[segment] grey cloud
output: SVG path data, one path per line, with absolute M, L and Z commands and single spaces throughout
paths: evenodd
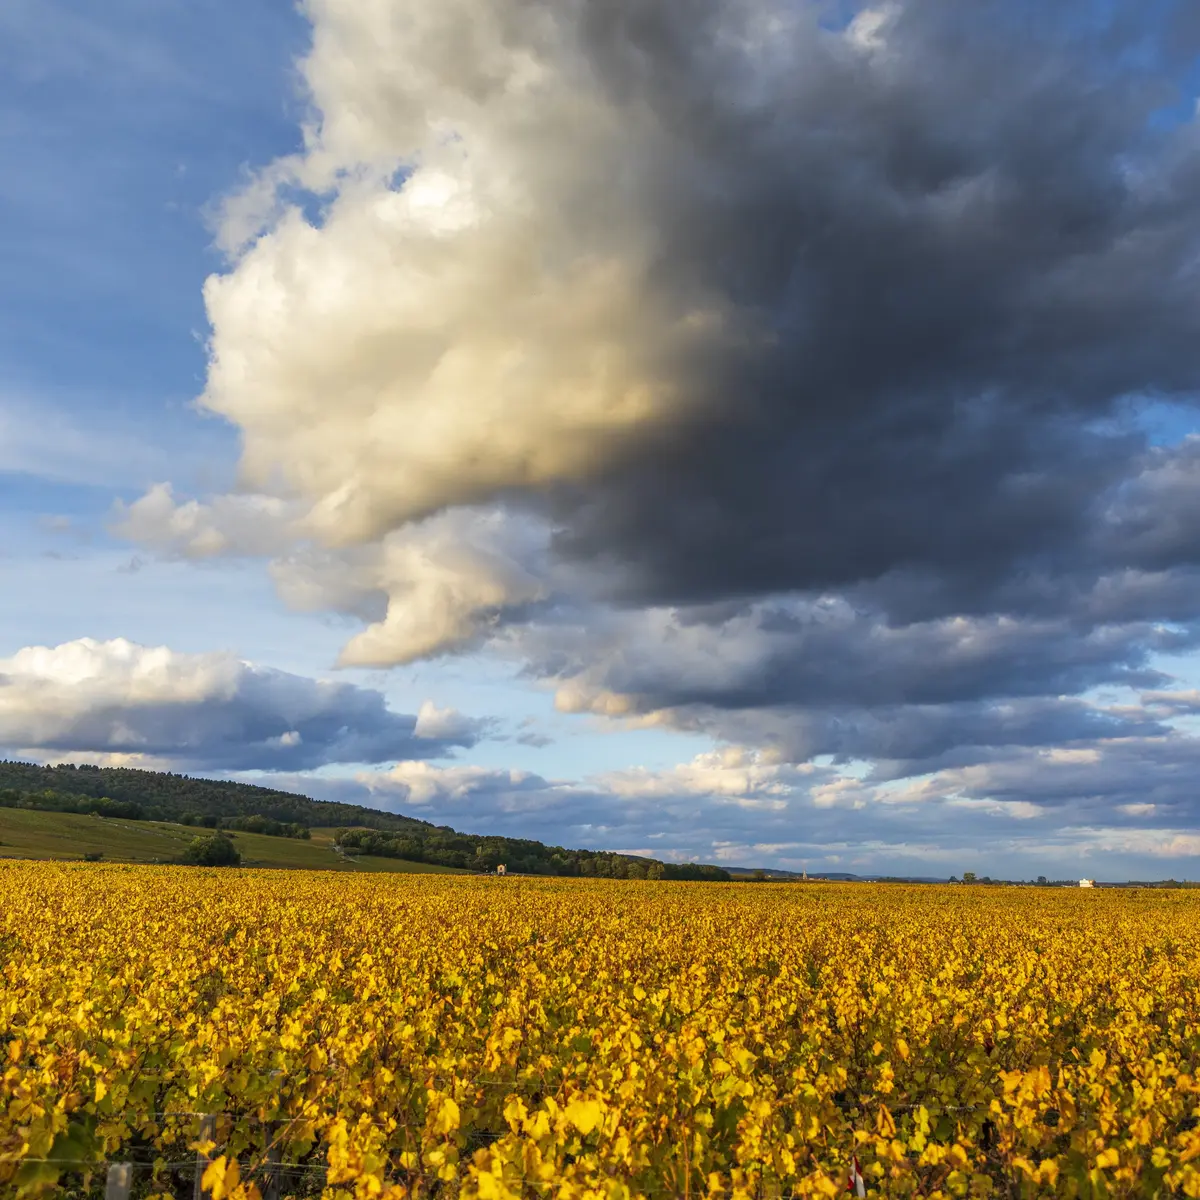
M 880 783 L 832 768 L 774 763 L 769 756 L 734 750 L 707 754 L 666 771 L 627 770 L 576 780 L 553 780 L 523 772 L 401 763 L 391 772 L 362 774 L 355 780 L 308 780 L 308 790 L 323 797 L 368 803 L 482 833 L 537 837 L 551 843 L 747 865 L 773 865 L 796 869 L 948 875 L 967 869 L 1019 878 L 1042 872 L 1057 878 L 1084 873 L 1110 879 L 1192 877 L 1200 860 L 1199 809 L 1190 785 L 1199 753 L 1196 739 L 1175 735 L 1094 740 L 1071 748 L 1017 749 L 983 764 L 940 771 L 920 779 Z
M 1147 453 L 1115 493 L 1103 513 L 1098 535 L 1106 551 L 1123 565 L 1153 572 L 1183 566 L 1195 568 L 1200 562 L 1200 436 L 1188 436 L 1180 446 L 1167 449 L 1157 448 Z
M 1037 697 L 1006 701 L 982 700 L 935 706 L 913 705 L 802 710 L 781 707 L 732 711 L 694 706 L 669 711 L 665 718 L 673 728 L 706 733 L 725 741 L 768 747 L 788 761 L 799 762 L 827 754 L 837 761 L 871 761 L 870 779 L 877 781 L 901 779 L 943 769 L 992 761 L 1012 747 L 1067 747 L 1106 738 L 1164 735 L 1170 731 L 1162 722 L 1164 710 L 1103 708 L 1075 698 Z
M 641 720 L 714 737 L 725 743 L 764 746 L 793 763 L 828 754 L 838 760 L 873 760 L 876 779 L 896 778 L 986 760 L 1003 747 L 1071 745 L 1096 739 L 1164 734 L 1175 709 L 1164 701 L 1105 705 L 1076 698 L 1095 689 L 1163 688 L 1168 677 L 1150 665 L 1151 653 L 1184 651 L 1194 645 L 1194 632 L 1150 622 L 1098 626 L 1081 620 L 964 616 L 905 626 L 888 625 L 878 614 L 856 611 L 843 601 L 803 602 L 791 598 L 756 605 L 578 615 L 509 633 L 510 646 L 530 663 L 532 675 L 555 681 L 559 708 Z
M 931 787 L 977 799 L 1014 800 L 1074 811 L 1078 821 L 1084 813 L 1107 824 L 1128 825 L 1144 824 L 1122 809 L 1152 806 L 1156 822 L 1194 832 L 1200 825 L 1200 804 L 1192 785 L 1200 758 L 1200 739 L 1168 730 L 1160 736 L 1109 739 L 1061 750 L 1022 750 L 985 763 L 935 776 Z
M 1151 651 L 1181 650 L 1192 644 L 1188 634 L 1148 623 L 1080 628 L 1065 621 L 1020 621 L 999 617 L 960 617 L 896 627 L 840 604 L 756 606 L 719 625 L 686 626 L 669 618 L 644 623 L 616 620 L 608 646 L 587 627 L 572 657 L 592 685 L 635 697 L 642 711 L 703 702 L 731 708 L 777 704 L 809 706 L 939 704 L 978 698 L 1077 693 L 1103 683 L 1153 686 L 1165 678 L 1146 664 Z
M 638 446 L 598 486 L 560 499 L 560 551 L 580 557 L 607 555 L 626 566 L 625 595 L 674 601 L 792 589 L 843 588 L 899 570 L 928 572 L 955 585 L 943 602 L 977 610 L 1013 572 L 1086 541 L 1094 500 L 1134 468 L 1138 438 L 1097 433 L 1090 424 L 1131 394 L 1194 395 L 1200 379 L 1196 265 L 1200 239 L 1200 183 L 1193 128 L 1156 132 L 1149 116 L 1171 94 L 1165 29 L 1122 8 L 1104 29 L 1095 29 L 1093 5 L 1059 5 L 1054 20 L 1012 21 L 1009 5 L 926 3 L 897 5 L 877 53 L 856 55 L 800 18 L 765 52 L 759 40 L 715 37 L 749 19 L 750 6 L 709 3 L 697 15 L 672 5 L 590 8 L 590 49 L 624 106 L 651 110 L 663 134 L 656 160 L 640 164 L 651 178 L 663 276 L 729 298 L 771 335 L 716 365 L 694 419 Z M 1134 70 L 1122 51 L 1139 38 L 1152 69 Z M 1067 38 L 1074 23 L 1094 35 Z

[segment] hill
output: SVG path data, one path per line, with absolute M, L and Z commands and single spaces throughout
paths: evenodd
M 78 813 L 0 807 L 0 859 L 95 859 L 110 862 L 149 863 L 174 861 L 185 851 L 197 833 L 197 829 L 176 823 L 142 820 L 136 821 Z M 383 858 L 356 858 L 340 851 L 335 844 L 335 831 L 313 828 L 308 839 L 285 838 L 237 830 L 231 834 L 244 866 L 349 872 L 456 873 L 455 868 Z
M 0 805 L 6 792 L 17 792 L 28 795 L 46 792 L 73 798 L 105 799 L 140 807 L 145 818 L 177 821 L 191 815 L 199 825 L 205 817 L 223 819 L 258 815 L 281 822 L 312 826 L 353 825 L 395 831 L 435 828 L 430 823 L 357 805 L 317 801 L 307 796 L 242 783 L 202 779 L 169 773 L 123 768 L 102 768 L 86 765 L 43 766 L 24 762 L 0 761 Z
M 366 857 L 470 870 L 493 870 L 502 863 L 513 873 L 601 877 L 727 880 L 731 876 L 719 867 L 694 864 L 673 864 L 636 856 L 547 845 L 534 840 L 462 833 L 453 828 L 362 806 L 316 800 L 308 796 L 251 785 L 134 769 L 70 765 L 49 766 L 0 760 L 0 809 L 95 816 L 130 823 L 144 821 L 235 830 L 259 836 L 307 841 L 316 828 L 330 831 L 333 845 L 362 861 Z

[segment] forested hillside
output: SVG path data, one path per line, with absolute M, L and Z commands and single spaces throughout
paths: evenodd
M 0 804 L 41 808 L 59 807 L 50 802 L 17 803 L 5 794 L 15 792 L 31 799 L 42 799 L 38 793 L 50 792 L 72 802 L 105 798 L 125 806 L 134 805 L 141 811 L 113 813 L 125 817 L 178 821 L 190 818 L 193 824 L 217 824 L 223 819 L 260 815 L 280 822 L 314 826 L 355 825 L 396 832 L 435 828 L 429 823 L 361 806 L 319 801 L 306 796 L 252 785 L 134 769 L 67 765 L 50 767 L 4 760 L 0 765 Z
M 99 815 L 127 820 L 152 820 L 304 838 L 310 828 L 338 828 L 337 841 L 349 853 L 473 870 L 493 870 L 502 863 L 513 873 L 622 878 L 725 880 L 731 878 L 722 868 L 692 864 L 673 864 L 636 856 L 550 846 L 534 840 L 470 834 L 400 815 L 361 806 L 315 800 L 306 796 L 251 785 L 133 769 L 67 765 L 49 767 L 3 760 L 0 764 L 0 807 Z

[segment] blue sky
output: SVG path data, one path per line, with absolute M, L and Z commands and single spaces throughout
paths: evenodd
M 275 772 L 296 788 L 546 840 L 753 865 L 948 874 L 1194 876 L 1200 868 L 1196 805 L 1186 796 L 1199 595 L 1188 547 L 1200 542 L 1191 489 L 1196 366 L 1186 264 L 1197 247 L 1194 30 L 1178 5 L 1141 10 L 1122 52 L 1132 7 L 1115 4 L 1103 38 L 1066 53 L 977 15 L 950 31 L 946 6 L 910 3 L 808 28 L 786 4 L 777 47 L 743 37 L 740 60 L 702 39 L 746 14 L 712 0 L 695 28 L 557 29 L 556 40 L 516 22 L 506 35 L 458 0 L 426 22 L 419 7 L 322 0 L 309 5 L 17 2 L 0 11 L 0 687 L 0 736 L 11 755 L 166 766 L 214 774 Z M 619 73 L 677 39 L 696 38 L 684 77 L 647 81 Z M 316 679 L 344 683 L 350 735 L 320 733 L 333 718 Z M 962 37 L 976 82 L 938 57 L 945 36 Z M 1157 89 L 1140 126 L 1123 115 L 1148 79 Z M 301 719 L 314 722 L 304 754 L 284 752 Z M 1041 80 L 989 100 L 989 80 Z M 755 136 L 726 140 L 721 121 L 733 114 Z M 1040 487 L 1041 521 L 1013 497 Z M 1096 303 L 1116 277 L 1129 298 Z M 805 55 L 809 93 L 788 82 Z M 885 114 L 912 102 L 909 126 Z

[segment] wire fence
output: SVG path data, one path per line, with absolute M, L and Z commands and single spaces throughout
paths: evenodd
M 309 1161 L 284 1162 L 282 1151 L 292 1130 L 321 1121 L 317 1115 L 263 1120 L 237 1113 L 168 1109 L 130 1112 L 137 1123 L 182 1120 L 196 1123 L 195 1154 L 173 1161 L 160 1154 L 150 1158 L 127 1155 L 119 1159 L 87 1159 L 56 1157 L 21 1157 L 20 1164 L 39 1164 L 103 1179 L 105 1200 L 131 1200 L 138 1180 L 158 1181 L 154 1196 L 173 1195 L 178 1200 L 200 1200 L 207 1195 L 203 1182 L 206 1171 L 219 1151 L 218 1135 L 257 1124 L 264 1132 L 263 1144 L 238 1164 L 240 1180 L 256 1184 L 264 1200 L 281 1200 L 285 1196 L 317 1196 L 328 1185 L 331 1167 L 316 1157 Z M 447 1180 L 426 1171 L 398 1167 L 392 1174 L 393 1182 L 403 1185 L 409 1195 L 428 1196 L 447 1195 Z M 717 1200 L 734 1195 L 732 1190 L 715 1190 L 697 1180 L 696 1188 L 634 1186 L 636 1194 L 662 1200 Z M 945 1104 L 932 1100 L 886 1106 L 893 1115 L 923 1109 L 932 1117 L 981 1111 L 991 1107 L 983 1104 Z M 353 1128 L 379 1130 L 392 1137 L 400 1130 L 425 1132 L 425 1123 L 397 1121 L 374 1121 L 355 1119 Z M 471 1130 L 467 1136 L 469 1148 L 481 1149 L 505 1136 L 504 1132 Z M 522 1195 L 547 1195 L 550 1187 L 546 1180 L 520 1177 Z M 845 1156 L 847 1169 L 854 1164 L 849 1178 L 853 1189 L 858 1161 L 853 1143 Z M 454 1081 L 472 1086 L 511 1086 L 511 1080 Z M 176 1191 L 164 1193 L 160 1186 L 165 1174 Z M 850 1106 L 865 1117 L 869 1105 L 864 1102 Z M 777 1188 L 771 1195 L 786 1200 L 790 1192 Z M 632 1180 L 612 1178 L 614 1183 L 631 1184 Z M 1084 1109 L 1076 1109 L 1077 1116 L 1088 1116 Z
M 330 1169 L 324 1165 L 278 1165 L 242 1172 L 240 1179 L 257 1183 L 264 1200 L 280 1200 L 319 1195 L 327 1184 Z M 89 1163 L 91 1171 L 102 1175 L 104 1182 L 104 1200 L 131 1200 L 140 1171 L 152 1171 L 156 1165 L 137 1161 Z M 656 1200 L 733 1200 L 734 1189 L 715 1189 L 698 1184 L 690 1190 L 639 1186 L 629 1189 L 639 1197 L 652 1197 Z M 446 1180 L 427 1172 L 401 1172 L 395 1181 L 403 1185 L 411 1196 L 446 1196 Z M 209 1195 L 202 1187 L 202 1178 L 208 1164 L 194 1163 L 190 1159 L 186 1163 L 159 1165 L 158 1170 L 185 1170 L 194 1172 L 194 1185 L 186 1193 L 186 1200 L 199 1200 Z M 522 1177 L 519 1184 L 527 1195 L 547 1195 L 552 1193 L 554 1184 Z M 775 1193 L 779 1200 L 789 1200 L 790 1192 L 782 1189 Z M 612 1183 L 624 1183 L 628 1181 L 614 1177 Z M 161 1197 L 165 1194 L 157 1191 L 154 1196 Z M 176 1192 L 176 1200 L 185 1200 Z
M 218 1150 L 217 1138 L 257 1127 L 263 1134 L 247 1161 L 238 1161 L 241 1179 L 257 1184 L 264 1200 L 281 1200 L 289 1183 L 288 1195 L 317 1196 L 326 1185 L 331 1168 L 318 1158 L 299 1162 L 283 1162 L 283 1151 L 297 1127 L 313 1132 L 333 1114 L 313 1113 L 264 1119 L 251 1113 L 173 1108 L 129 1108 L 122 1114 L 111 1114 L 114 1120 L 123 1115 L 132 1128 L 172 1121 L 194 1123 L 196 1154 L 173 1162 L 160 1155 L 146 1159 L 129 1153 L 118 1160 L 21 1156 L 20 1164 L 36 1164 L 104 1178 L 104 1200 L 131 1200 L 137 1180 L 170 1174 L 176 1187 L 188 1180 L 187 1200 L 200 1200 L 204 1196 L 203 1177 Z M 932 1096 L 922 1101 L 887 1104 L 885 1096 L 837 1095 L 834 1106 L 855 1126 L 867 1122 L 885 1106 L 892 1116 L 924 1110 L 932 1120 L 991 1110 L 991 1103 L 953 1104 Z M 501 1088 L 521 1099 L 539 1099 L 557 1094 L 564 1105 L 571 1097 L 561 1095 L 565 1078 L 539 1075 L 517 1079 L 444 1077 L 432 1074 L 411 1081 L 414 1090 L 440 1085 L 460 1092 L 483 1088 Z M 446 1181 L 436 1174 L 398 1167 L 393 1176 L 412 1195 L 434 1196 L 447 1194 Z M 369 1120 L 363 1116 L 347 1121 L 352 1128 L 378 1130 L 390 1138 L 405 1130 L 422 1136 L 427 1130 L 425 1121 Z M 638 1195 L 675 1200 L 733 1195 L 701 1186 L 691 1189 L 638 1186 L 632 1188 Z M 508 1131 L 464 1130 L 470 1149 L 481 1149 L 501 1139 Z M 534 1196 L 548 1193 L 546 1180 L 520 1179 L 523 1194 Z M 1085 1105 L 1072 1105 L 1076 1119 L 1097 1115 Z M 857 1162 L 853 1143 L 846 1154 L 846 1166 Z M 421 1150 L 420 1136 L 409 1149 Z M 787 1191 L 772 1193 L 786 1200 Z M 1194 1127 L 1194 1120 L 1188 1120 L 1184 1128 Z
M 164 1172 L 192 1180 L 185 1193 L 173 1192 L 177 1200 L 200 1200 L 209 1195 L 203 1185 L 203 1178 L 213 1158 L 198 1151 L 195 1157 L 175 1162 L 160 1160 L 83 1161 L 60 1159 L 25 1159 L 21 1161 L 44 1163 L 64 1169 L 72 1168 L 104 1179 L 104 1200 L 130 1200 L 139 1177 L 161 1177 Z M 264 1200 L 283 1200 L 284 1197 L 319 1195 L 328 1184 L 331 1168 L 323 1163 L 285 1163 L 276 1158 L 240 1165 L 239 1179 L 257 1184 Z M 694 1188 L 660 1187 L 637 1184 L 628 1189 L 638 1196 L 666 1200 L 729 1200 L 735 1195 L 733 1188 L 715 1189 L 697 1180 Z M 404 1186 L 410 1196 L 446 1196 L 448 1187 L 444 1177 L 426 1171 L 400 1169 L 392 1173 L 392 1182 Z M 521 1175 L 518 1180 L 523 1195 L 546 1196 L 553 1193 L 554 1182 Z M 787 1200 L 791 1193 L 785 1189 L 776 1189 L 773 1194 L 780 1200 Z M 630 1180 L 613 1175 L 610 1182 L 629 1185 Z M 160 1190 L 155 1190 L 157 1198 L 165 1194 Z M 513 1179 L 506 1182 L 511 1192 Z

